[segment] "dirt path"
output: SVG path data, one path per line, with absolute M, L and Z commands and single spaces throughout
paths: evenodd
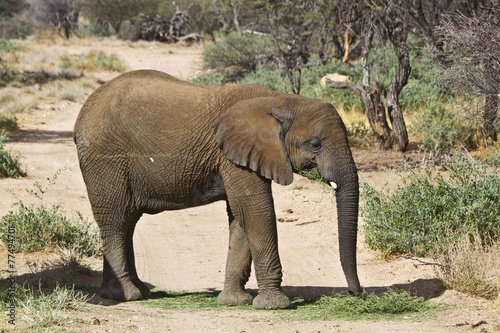
M 487 320 L 488 324 L 480 327 L 491 332 L 495 318 L 481 302 L 450 291 L 446 291 L 436 283 L 432 269 L 427 266 L 416 266 L 413 261 L 401 259 L 389 262 L 381 260 L 359 242 L 359 271 L 361 283 L 370 291 L 383 289 L 394 284 L 401 284 L 407 288 L 417 289 L 417 294 L 441 302 L 458 303 L 467 310 L 454 307 L 435 318 L 420 321 L 386 322 L 290 322 L 279 320 L 265 312 L 191 312 L 154 310 L 131 303 L 115 305 L 115 311 L 102 312 L 96 307 L 82 315 L 89 319 L 97 315 L 103 324 L 98 327 L 79 327 L 88 331 L 111 332 L 130 330 L 132 326 L 147 332 L 294 332 L 455 332 L 464 330 L 453 325 L 457 322 Z M 174 290 L 222 290 L 228 239 L 227 219 L 224 201 L 206 206 L 143 217 L 138 224 L 134 238 L 138 271 L 142 280 L 156 287 Z M 294 184 L 285 187 L 273 184 L 277 217 L 295 221 L 278 223 L 279 245 L 284 274 L 283 283 L 284 291 L 290 295 L 306 297 L 345 290 L 346 283 L 339 263 L 335 203 L 331 191 L 296 175 Z M 38 202 L 24 191 L 30 189 L 35 179 L 42 182 L 63 167 L 71 169 L 62 173 L 57 182 L 47 193 L 44 199 L 46 205 L 59 204 L 69 214 L 79 211 L 90 218 L 91 213 L 72 138 L 73 125 L 82 103 L 54 102 L 43 104 L 34 116 L 45 120 L 19 131 L 9 146 L 24 156 L 24 164 L 28 166 L 29 178 L 20 180 L 6 179 L 0 180 L 0 215 L 6 214 L 17 199 L 3 189 L 10 190 L 26 203 Z M 151 68 L 161 70 L 183 78 L 192 77 L 200 71 L 200 49 L 195 48 L 163 46 L 156 43 L 152 48 L 109 47 L 107 51 L 119 54 L 126 62 L 129 69 Z M 361 180 L 377 186 L 398 177 L 392 170 L 361 173 Z M 257 285 L 253 275 L 247 287 L 256 289 Z M 71 51 L 80 52 L 88 48 L 79 46 Z M 19 271 L 28 271 L 20 260 Z M 91 266 L 100 269 L 100 260 Z M 103 80 L 111 78 L 110 74 L 102 75 Z M 93 281 L 96 285 L 100 283 L 98 275 Z M 30 260 L 30 256 L 24 256 L 22 260 Z

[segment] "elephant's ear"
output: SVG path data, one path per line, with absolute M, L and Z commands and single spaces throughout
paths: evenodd
M 280 121 L 273 114 L 276 104 L 281 104 L 277 97 L 263 97 L 240 101 L 228 110 L 214 125 L 215 140 L 228 160 L 240 166 L 249 168 L 264 177 L 282 185 L 289 185 L 293 180 L 292 166 L 285 145 L 285 131 Z

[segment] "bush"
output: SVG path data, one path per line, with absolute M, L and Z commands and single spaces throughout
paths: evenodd
M 0 132 L 4 131 L 5 132 L 11 132 L 18 129 L 18 127 L 17 118 L 15 117 L 12 118 L 1 115 L 0 116 Z M 0 144 L 1 146 L 1 142 Z
M 83 255 L 92 256 L 99 255 L 100 251 L 100 238 L 97 229 L 90 227 L 87 221 L 79 214 L 78 218 L 70 219 L 63 215 L 60 211 L 58 206 L 53 206 L 49 208 L 33 205 L 28 206 L 24 205 L 22 201 L 17 202 L 18 209 L 4 216 L 0 219 L 1 223 L 0 230 L 2 234 L 1 239 L 5 244 L 8 244 L 6 229 L 15 230 L 14 237 L 17 242 L 16 252 L 32 252 L 39 251 L 58 246 L 73 249 Z
M 23 251 L 30 252 L 44 250 L 49 247 L 61 247 L 71 249 L 83 255 L 92 256 L 101 254 L 101 240 L 97 229 L 90 226 L 79 212 L 77 218 L 70 219 L 61 213 L 58 206 L 53 206 L 47 209 L 43 204 L 43 198 L 50 186 L 54 185 L 57 178 L 65 169 L 60 169 L 53 177 L 48 179 L 48 185 L 44 188 L 37 182 L 34 183 L 35 190 L 26 191 L 31 195 L 39 199 L 42 204 L 38 206 L 34 205 L 26 206 L 20 199 L 16 204 L 18 207 L 17 211 L 12 211 L 8 214 L 0 218 L 0 238 L 7 246 L 14 237 L 16 247 L 14 252 L 19 252 Z
M 24 177 L 26 176 L 26 172 L 22 170 L 21 164 L 19 160 L 20 156 L 16 154 L 13 154 L 11 150 L 5 150 L 5 143 L 8 139 L 4 132 L 0 132 L 0 178 L 11 177 L 11 178 Z
M 441 100 L 440 102 L 433 102 L 424 107 L 421 112 L 416 115 L 417 122 L 411 128 L 412 132 L 421 136 L 423 140 L 419 146 L 421 150 L 433 151 L 440 155 L 449 154 L 455 146 L 461 144 L 469 148 L 476 148 L 475 137 L 477 129 L 472 122 L 460 117 L 460 116 L 452 111 L 449 104 L 447 105 Z
M 272 53 L 273 49 L 272 43 L 269 37 L 251 34 L 240 34 L 233 32 L 227 35 L 223 35 L 218 43 L 210 44 L 206 44 L 203 51 L 204 62 L 208 68 L 219 69 L 223 69 L 232 66 L 237 66 L 249 71 L 254 71 L 260 62 L 259 55 Z
M 439 174 L 433 176 L 430 169 L 422 174 L 414 174 L 409 177 L 409 181 L 400 186 L 391 195 L 384 190 L 378 191 L 362 182 L 362 197 L 366 200 L 360 209 L 366 223 L 364 228 L 365 242 L 371 249 L 397 254 L 409 254 L 417 256 L 435 255 L 444 251 L 448 244 L 454 243 L 463 234 L 480 237 L 485 242 L 500 237 L 500 178 L 498 173 L 486 174 L 484 167 L 474 166 L 464 156 L 448 166 L 451 170 L 450 179 L 446 180 Z

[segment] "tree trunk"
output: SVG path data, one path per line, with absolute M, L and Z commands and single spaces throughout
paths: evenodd
M 369 54 L 371 50 L 371 45 L 374 35 L 374 28 L 368 24 L 366 29 L 364 29 L 361 55 L 360 62 L 362 69 L 362 84 L 363 96 L 361 96 L 365 106 L 366 115 L 373 132 L 380 146 L 383 147 L 385 143 L 390 136 L 391 129 L 388 125 L 386 117 L 385 109 L 381 101 L 380 91 L 378 82 L 375 83 L 375 89 L 371 92 L 370 83 L 370 70 L 368 62 Z
M 407 46 L 406 45 L 406 33 L 404 27 L 402 12 L 394 7 L 389 7 L 386 17 L 388 29 L 388 36 L 390 41 L 393 45 L 398 59 L 399 67 L 398 71 L 388 87 L 387 98 L 387 103 L 388 111 L 393 130 L 388 141 L 385 142 L 387 149 L 392 148 L 397 151 L 405 151 L 409 142 L 407 130 L 401 108 L 399 102 L 399 95 L 404 86 L 406 85 L 411 72 L 410 60 Z
M 498 118 L 498 111 L 500 107 L 500 98 L 498 94 L 496 95 L 487 95 L 484 108 L 483 121 L 484 127 L 485 137 L 496 141 L 497 137 L 497 132 L 495 128 L 496 123 Z

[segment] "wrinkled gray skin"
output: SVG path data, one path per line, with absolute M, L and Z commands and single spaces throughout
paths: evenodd
M 282 270 L 278 253 L 276 221 L 270 181 L 285 185 L 292 183 L 294 170 L 317 166 L 324 178 L 336 187 L 341 261 L 349 289 L 355 292 L 361 292 L 356 269 L 356 244 L 359 192 L 357 171 L 348 143 L 344 124 L 332 104 L 293 95 L 279 94 L 254 85 L 214 87 L 191 84 L 157 71 L 143 70 L 126 73 L 110 81 L 95 91 L 84 104 L 76 122 L 74 134 L 80 165 L 95 219 L 100 228 L 104 255 L 103 282 L 100 291 L 102 297 L 120 301 L 136 300 L 150 296 L 149 288 L 137 277 L 132 240 L 135 226 L 141 215 L 202 205 L 226 199 L 230 228 L 230 238 L 224 289 L 218 297 L 219 303 L 231 305 L 252 304 L 256 308 L 272 309 L 289 307 L 290 301 L 281 291 Z M 254 298 L 243 289 L 249 277 L 253 259 L 260 293 Z

